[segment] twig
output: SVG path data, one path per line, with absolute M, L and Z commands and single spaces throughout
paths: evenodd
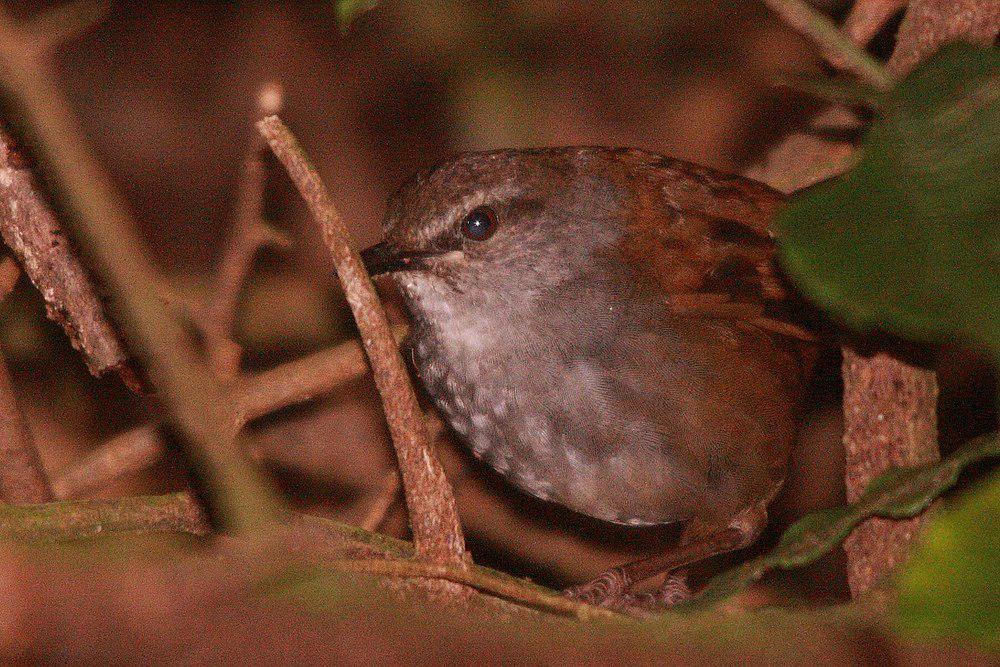
M 10 375 L 4 357 L 0 352 L 0 493 L 8 503 L 25 504 L 48 502 L 53 499 L 53 494 L 29 429 L 17 404 Z M 18 266 L 9 256 L 0 261 L 0 301 L 4 300 L 15 286 L 20 273 Z
M 358 341 L 352 340 L 249 377 L 242 377 L 227 385 L 233 410 L 232 430 L 239 431 L 248 422 L 276 411 L 330 392 L 350 381 L 367 374 L 368 368 L 361 345 Z M 73 498 L 102 487 L 121 476 L 137 473 L 154 465 L 165 454 L 166 448 L 152 423 L 119 434 L 104 442 L 93 451 L 56 476 L 53 485 L 57 497 L 64 499 Z M 406 331 L 406 327 L 393 327 L 395 340 L 401 340 Z
M 892 87 L 893 79 L 883 66 L 847 38 L 830 19 L 802 0 L 765 0 L 766 4 L 792 28 L 815 42 L 820 48 L 825 57 L 830 53 L 837 64 L 869 84 L 884 91 Z
M 843 24 L 842 30 L 853 43 L 859 46 L 867 45 L 885 25 L 893 15 L 906 6 L 908 0 L 856 0 Z
M 236 381 L 232 390 L 236 412 L 245 420 L 253 420 L 280 409 L 323 395 L 368 372 L 368 364 L 361 344 L 354 339 L 335 346 Z M 392 327 L 393 340 L 401 340 L 406 334 L 406 327 Z
M 126 367 L 127 355 L 117 333 L 107 319 L 104 308 L 91 279 L 51 209 L 40 193 L 38 186 L 15 143 L 6 132 L 0 132 L 0 234 L 7 245 L 15 254 L 28 277 L 44 297 L 48 317 L 62 326 L 74 347 L 81 352 L 90 371 L 97 376 Z
M 259 133 L 254 130 L 243 165 L 238 192 L 235 220 L 217 272 L 217 276 L 201 321 L 207 353 L 217 375 L 224 380 L 237 375 L 242 350 L 234 340 L 234 328 L 241 293 L 257 253 L 265 246 L 271 244 L 287 247 L 289 242 L 263 221 L 262 210 L 265 170 L 262 152 L 268 148 Z M 282 103 L 281 85 L 272 82 L 262 86 L 257 95 L 254 121 L 278 113 Z
M 465 545 L 452 491 L 440 465 L 432 451 L 421 412 L 385 315 L 370 279 L 364 270 L 357 252 L 351 249 L 347 230 L 325 187 L 292 134 L 277 117 L 270 117 L 258 123 L 258 127 L 290 175 L 320 226 L 348 301 L 352 308 L 383 404 L 398 459 L 416 547 L 420 556 L 438 563 L 465 563 Z
M 54 477 L 52 485 L 56 497 L 60 499 L 76 498 L 103 487 L 116 479 L 148 469 L 161 459 L 168 449 L 154 425 L 143 425 L 116 435 Z
M 210 529 L 207 519 L 189 493 L 182 492 L 160 496 L 142 496 L 111 500 L 95 500 L 55 503 L 43 505 L 0 506 L 0 536 L 9 539 L 33 541 L 60 541 L 91 537 L 107 533 L 138 532 L 182 532 L 200 535 L 208 533 Z
M 389 511 L 399 497 L 401 479 L 397 470 L 393 469 L 387 472 L 380 484 L 378 489 L 365 515 L 359 523 L 360 527 L 366 530 L 375 531 L 384 523 Z
M 86 143 L 44 60 L 35 52 L 5 10 L 0 10 L 0 86 L 13 114 L 22 123 L 64 206 L 74 236 L 111 298 L 112 310 L 149 375 L 174 425 L 200 491 L 204 493 L 213 517 L 227 528 L 243 532 L 272 519 L 280 505 L 276 496 L 233 438 L 229 427 L 229 408 L 222 391 L 190 345 L 183 327 L 163 308 L 154 288 L 160 281 L 135 233 L 136 227 L 127 206 L 112 186 L 108 177 L 86 148 Z
M 351 560 L 341 559 L 324 563 L 330 567 L 342 571 L 362 573 L 377 576 L 409 577 L 441 579 L 468 586 L 538 610 L 576 617 L 581 620 L 604 619 L 619 619 L 625 617 L 610 610 L 575 601 L 527 582 L 493 574 L 487 574 L 479 568 L 471 568 L 442 563 L 430 563 L 412 560 L 369 559 L 363 560 Z

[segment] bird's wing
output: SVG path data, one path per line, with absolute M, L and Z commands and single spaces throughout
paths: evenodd
M 632 150 L 624 159 L 645 187 L 640 189 L 626 246 L 637 266 L 668 295 L 668 308 L 679 316 L 703 317 L 733 320 L 739 324 L 806 341 L 815 340 L 799 321 L 800 306 L 776 268 L 774 236 L 769 224 L 785 199 L 780 193 L 758 182 L 678 160 Z

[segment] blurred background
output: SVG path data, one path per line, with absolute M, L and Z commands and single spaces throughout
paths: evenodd
M 56 57 L 61 81 L 95 150 L 133 206 L 155 261 L 176 291 L 203 299 L 232 221 L 239 169 L 251 139 L 254 101 L 260 85 L 276 80 L 284 89 L 283 117 L 317 163 L 361 248 L 378 239 L 384 201 L 407 176 L 458 151 L 511 146 L 582 144 L 635 146 L 735 172 L 749 166 L 819 107 L 807 98 L 771 84 L 778 73 L 817 70 L 820 66 L 810 47 L 769 15 L 762 2 L 685 0 L 460 2 L 423 0 L 383 2 L 342 31 L 334 2 L 114 2 L 101 25 L 60 48 Z M 483 470 L 446 436 L 439 444 L 477 561 L 558 586 L 580 581 L 617 562 L 649 551 L 673 536 L 674 529 L 611 529 L 525 497 Z M 252 423 L 251 435 L 279 484 L 304 508 L 356 523 L 368 513 L 394 461 L 371 382 L 366 377 L 336 394 Z M 0 342 L 16 375 L 17 391 L 48 470 L 56 473 L 109 437 L 149 420 L 148 410 L 115 379 L 93 380 L 58 328 L 44 319 L 44 303 L 24 279 L 15 294 L 0 307 Z M 239 311 L 238 342 L 246 346 L 245 369 L 263 369 L 350 338 L 355 331 L 317 234 L 289 182 L 271 160 L 266 197 L 267 219 L 293 240 L 290 250 L 264 252 L 254 269 Z M 843 503 L 836 359 L 831 359 L 816 396 L 790 480 L 776 512 L 775 532 L 808 510 Z M 934 357 L 942 373 L 942 429 L 945 445 L 987 429 L 996 417 L 986 400 L 991 380 L 980 364 L 958 349 Z M 804 575 L 766 582 L 763 595 L 838 598 L 846 593 L 836 553 Z M 106 496 L 171 489 L 180 482 L 176 465 L 166 463 L 100 492 Z M 397 501 L 380 529 L 405 538 L 405 513 Z M 25 17 L 57 3 L 8 2 L 12 11 Z M 834 15 L 847 3 L 824 3 Z

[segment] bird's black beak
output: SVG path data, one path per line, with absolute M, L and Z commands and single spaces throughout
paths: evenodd
M 419 270 L 425 268 L 425 260 L 441 254 L 436 251 L 407 251 L 394 248 L 385 242 L 381 242 L 364 250 L 359 254 L 370 276 L 373 277 L 401 270 Z
M 404 267 L 405 263 L 404 259 L 397 253 L 385 242 L 380 242 L 362 251 L 360 255 L 366 269 L 371 277 L 393 272 Z

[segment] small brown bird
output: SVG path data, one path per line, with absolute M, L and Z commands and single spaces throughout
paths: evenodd
M 371 274 L 391 273 L 413 318 L 410 348 L 419 379 L 450 425 L 476 456 L 524 492 L 599 519 L 632 526 L 686 521 L 682 542 L 665 553 L 613 569 L 570 593 L 590 602 L 615 603 L 637 581 L 753 542 L 765 524 L 767 506 L 782 483 L 811 366 L 812 341 L 795 320 L 796 307 L 774 264 L 774 244 L 767 224 L 782 202 L 781 194 L 757 182 L 639 150 L 572 147 L 465 154 L 414 177 L 392 198 L 385 222 L 386 240 L 362 253 Z

